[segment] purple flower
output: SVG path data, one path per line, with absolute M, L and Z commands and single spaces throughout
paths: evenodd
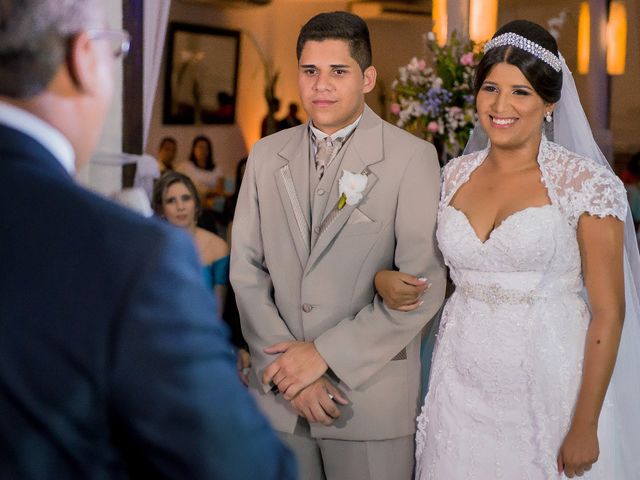
M 437 117 L 442 113 L 443 107 L 451 101 L 452 95 L 450 92 L 445 89 L 438 87 L 431 87 L 425 95 L 423 94 L 419 95 L 420 100 L 424 103 L 422 104 L 426 114 L 432 117 Z

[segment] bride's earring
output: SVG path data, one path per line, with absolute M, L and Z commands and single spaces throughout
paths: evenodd
M 545 117 L 546 122 L 551 123 L 552 119 L 552 116 L 551 111 L 547 111 Z

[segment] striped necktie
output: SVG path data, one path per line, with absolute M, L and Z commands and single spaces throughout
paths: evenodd
M 330 136 L 328 136 L 323 139 L 317 141 L 317 149 L 315 157 L 316 169 L 319 179 L 321 179 L 332 158 L 333 153 L 339 149 L 341 144 L 341 139 L 332 140 Z

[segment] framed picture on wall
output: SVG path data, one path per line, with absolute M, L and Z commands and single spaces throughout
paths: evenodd
M 163 123 L 168 124 L 232 124 L 235 120 L 240 35 L 239 31 L 229 30 L 200 25 L 171 22 L 168 28 L 168 41 L 163 110 Z

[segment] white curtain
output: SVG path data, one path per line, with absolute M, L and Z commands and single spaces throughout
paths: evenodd
M 163 53 L 171 0 L 146 0 L 143 4 L 144 23 L 143 28 L 144 32 L 143 73 L 144 82 L 143 91 L 143 149 L 146 147 L 154 102 L 156 96 L 158 80 L 163 57 Z

